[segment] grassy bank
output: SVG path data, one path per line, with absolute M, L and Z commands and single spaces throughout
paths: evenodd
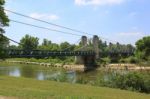
M 0 76 L 0 96 L 4 96 L 17 97 L 21 99 L 149 99 L 150 97 L 150 95 L 148 94 L 137 93 L 133 92 L 116 89 L 107 88 L 103 87 L 96 87 L 85 85 L 72 84 L 55 82 L 51 81 L 38 81 L 33 79 L 23 78 L 19 78 L 3 76 Z
M 74 63 L 74 58 L 72 57 L 70 58 L 61 59 L 59 58 L 46 58 L 42 59 L 30 58 L 9 58 L 5 60 L 8 61 L 18 61 L 31 62 L 45 63 L 50 63 L 55 64 L 59 63 L 60 64 L 70 64 Z

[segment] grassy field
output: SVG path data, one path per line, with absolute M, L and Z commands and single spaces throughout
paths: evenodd
M 95 87 L 86 85 L 72 84 L 66 83 L 62 83 L 51 81 L 38 81 L 33 79 L 25 78 L 19 78 L 3 76 L 0 76 L 0 96 L 16 97 L 16 99 L 150 99 L 150 94 L 145 94 L 133 92 L 116 89 L 107 88 L 103 87 Z

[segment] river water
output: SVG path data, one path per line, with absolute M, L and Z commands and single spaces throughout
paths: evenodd
M 63 70 L 63 69 L 51 67 L 44 67 L 36 65 L 22 64 L 6 63 L 0 63 L 0 75 L 12 76 L 16 77 L 20 77 L 33 78 L 39 80 L 61 80 L 58 78 L 61 78 L 65 76 L 67 78 L 68 82 L 75 83 L 78 79 L 82 79 L 90 81 L 95 80 L 95 79 L 99 74 L 99 72 L 98 71 L 84 72 L 68 71 Z

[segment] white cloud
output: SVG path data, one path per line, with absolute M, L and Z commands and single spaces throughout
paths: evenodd
M 75 4 L 78 5 L 82 6 L 81 5 L 87 6 L 85 5 L 92 5 L 96 6 L 105 5 L 115 5 L 123 3 L 125 0 L 75 0 Z
M 51 20 L 58 20 L 59 18 L 60 17 L 54 14 L 45 14 L 37 13 L 33 13 L 29 15 L 30 17 L 40 19 L 49 20 L 53 21 Z
M 131 27 L 132 30 L 138 30 L 138 27 L 136 26 Z
M 118 36 L 143 36 L 145 35 L 141 32 L 123 32 L 118 34 L 120 35 Z
M 119 41 L 121 43 L 126 44 L 130 44 L 135 45 L 135 42 L 145 36 L 147 35 L 143 32 L 140 32 L 136 31 L 138 32 L 135 31 L 133 32 L 121 32 L 116 34 L 113 38 L 114 39 L 117 41 Z

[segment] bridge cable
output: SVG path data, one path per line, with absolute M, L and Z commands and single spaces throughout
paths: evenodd
M 74 29 L 60 25 L 49 22 L 45 21 L 40 19 L 34 18 L 30 16 L 25 15 L 17 12 L 6 9 L 4 9 L 4 10 L 17 15 L 28 18 L 41 22 L 55 26 L 66 29 L 70 30 L 75 32 L 82 33 L 90 35 L 94 35 L 92 34 L 86 33 L 82 31 Z
M 42 29 L 44 29 L 57 32 L 61 33 L 66 34 L 77 36 L 83 36 L 81 35 L 68 32 L 66 32 L 54 29 L 44 27 L 31 24 L 27 23 L 14 20 L 10 19 L 10 21 L 21 24 L 34 27 Z
M 49 22 L 35 18 L 22 14 L 11 10 L 5 9 L 4 10 L 17 15 L 28 18 L 41 22 L 49 24 L 55 26 L 66 29 L 76 32 L 77 32 L 89 35 L 94 35 L 89 33 L 88 33 L 78 30 L 70 28 L 60 25 Z M 103 37 L 99 37 L 105 40 L 112 41 L 116 43 L 118 41 L 111 40 Z M 78 35 L 77 33 L 76 35 Z
M 4 35 L 1 36 L 3 36 L 10 41 L 11 41 L 17 44 L 22 45 L 24 45 L 20 43 L 12 39 L 11 39 Z
M 89 45 L 85 45 L 75 50 L 76 51 L 82 50 L 84 48 L 88 46 Z

